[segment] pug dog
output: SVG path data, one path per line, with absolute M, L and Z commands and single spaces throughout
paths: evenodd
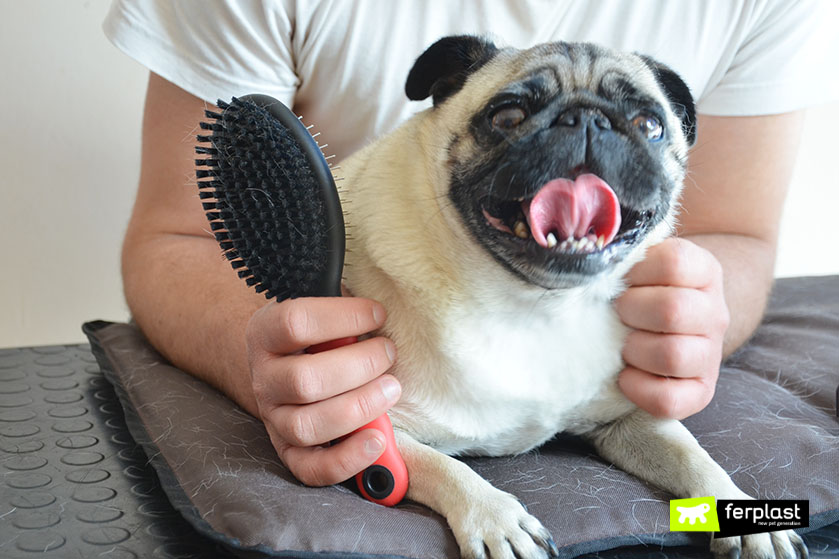
M 392 371 L 402 383 L 402 400 L 390 411 L 399 450 L 408 466 L 410 484 L 407 496 L 446 517 L 464 558 L 536 558 L 558 554 L 550 534 L 513 496 L 492 486 L 454 456 L 491 456 L 523 454 L 564 431 L 586 438 L 607 461 L 681 498 L 711 496 L 729 499 L 749 499 L 678 421 L 655 418 L 625 399 L 615 381 L 622 366 L 621 349 L 628 330 L 617 317 L 612 301 L 623 290 L 622 278 L 648 247 L 671 235 L 690 146 L 695 140 L 695 110 L 689 89 L 674 71 L 647 57 L 610 50 L 596 45 L 558 42 L 521 50 L 501 48 L 478 36 L 441 38 L 417 59 L 407 78 L 406 93 L 412 101 L 432 97 L 434 105 L 340 164 L 350 236 L 344 278 L 353 294 L 378 300 L 389 310 L 383 333 L 395 342 L 400 357 Z M 711 540 L 711 550 L 719 557 L 806 557 L 801 537 L 786 531 Z

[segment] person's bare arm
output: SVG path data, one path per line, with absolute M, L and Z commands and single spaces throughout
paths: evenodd
M 760 323 L 773 282 L 775 261 L 781 214 L 797 156 L 804 117 L 803 111 L 762 117 L 701 117 L 699 123 L 699 141 L 690 154 L 689 173 L 682 199 L 684 209 L 680 217 L 679 235 L 709 250 L 722 263 L 725 296 L 732 319 L 725 336 L 723 354 L 728 356 L 749 338 Z
M 199 200 L 194 171 L 197 124 L 204 119 L 205 102 L 152 73 L 149 81 L 143 125 L 142 163 L 140 182 L 132 216 L 123 244 L 122 269 L 125 296 L 134 319 L 155 347 L 172 363 L 220 389 L 250 413 L 262 419 L 281 458 L 301 481 L 317 486 L 344 480 L 372 463 L 384 449 L 383 434 L 367 429 L 328 449 L 321 446 L 383 414 L 399 398 L 399 385 L 391 375 L 383 375 L 395 358 L 392 342 L 379 337 L 315 355 L 300 354 L 306 346 L 336 338 L 367 333 L 384 324 L 384 309 L 374 301 L 359 298 L 303 299 L 270 304 L 238 278 L 211 234 Z
M 196 374 L 223 391 L 253 413 L 256 409 L 249 379 L 241 373 L 248 370 L 244 338 L 245 326 L 253 313 L 265 304 L 264 298 L 245 288 L 223 256 L 210 231 L 198 199 L 193 168 L 196 126 L 203 118 L 204 102 L 152 74 L 149 81 L 143 124 L 142 160 L 140 182 L 132 215 L 123 244 L 122 271 L 125 295 L 133 317 L 149 339 L 173 364 Z
M 621 319 L 633 329 L 622 352 L 627 365 L 619 377 L 620 387 L 631 400 L 654 415 L 682 418 L 702 410 L 713 396 L 721 359 L 746 342 L 760 322 L 772 283 L 780 217 L 800 139 L 802 113 L 755 117 L 698 117 L 698 143 L 691 152 L 677 236 L 653 248 L 645 259 L 627 275 L 629 287 L 616 304 Z

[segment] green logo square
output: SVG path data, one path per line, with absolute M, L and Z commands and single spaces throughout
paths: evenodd
M 706 497 L 670 500 L 670 531 L 692 531 L 719 532 L 719 525 L 716 508 L 715 497 Z

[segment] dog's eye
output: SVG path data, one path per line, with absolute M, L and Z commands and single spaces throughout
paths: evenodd
M 651 115 L 642 113 L 635 117 L 630 123 L 637 128 L 645 138 L 651 141 L 655 141 L 661 139 L 664 131 L 661 122 L 655 117 Z
M 515 128 L 521 124 L 526 119 L 527 115 L 526 111 L 522 108 L 518 106 L 508 106 L 498 109 L 492 116 L 491 121 L 493 128 L 503 130 L 510 130 Z

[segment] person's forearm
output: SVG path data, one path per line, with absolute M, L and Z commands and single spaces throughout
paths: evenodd
M 724 292 L 730 315 L 730 323 L 724 339 L 723 356 L 727 357 L 749 339 L 761 321 L 773 283 L 775 254 L 775 244 L 757 238 L 734 234 L 696 234 L 683 237 L 712 252 L 722 266 L 724 273 Z
M 134 319 L 150 341 L 171 363 L 218 388 L 251 413 L 256 414 L 256 406 L 252 390 L 245 346 L 245 329 L 250 316 L 267 301 L 247 288 L 232 270 L 213 238 L 163 233 L 146 234 L 129 231 L 123 249 L 122 271 L 126 299 Z

